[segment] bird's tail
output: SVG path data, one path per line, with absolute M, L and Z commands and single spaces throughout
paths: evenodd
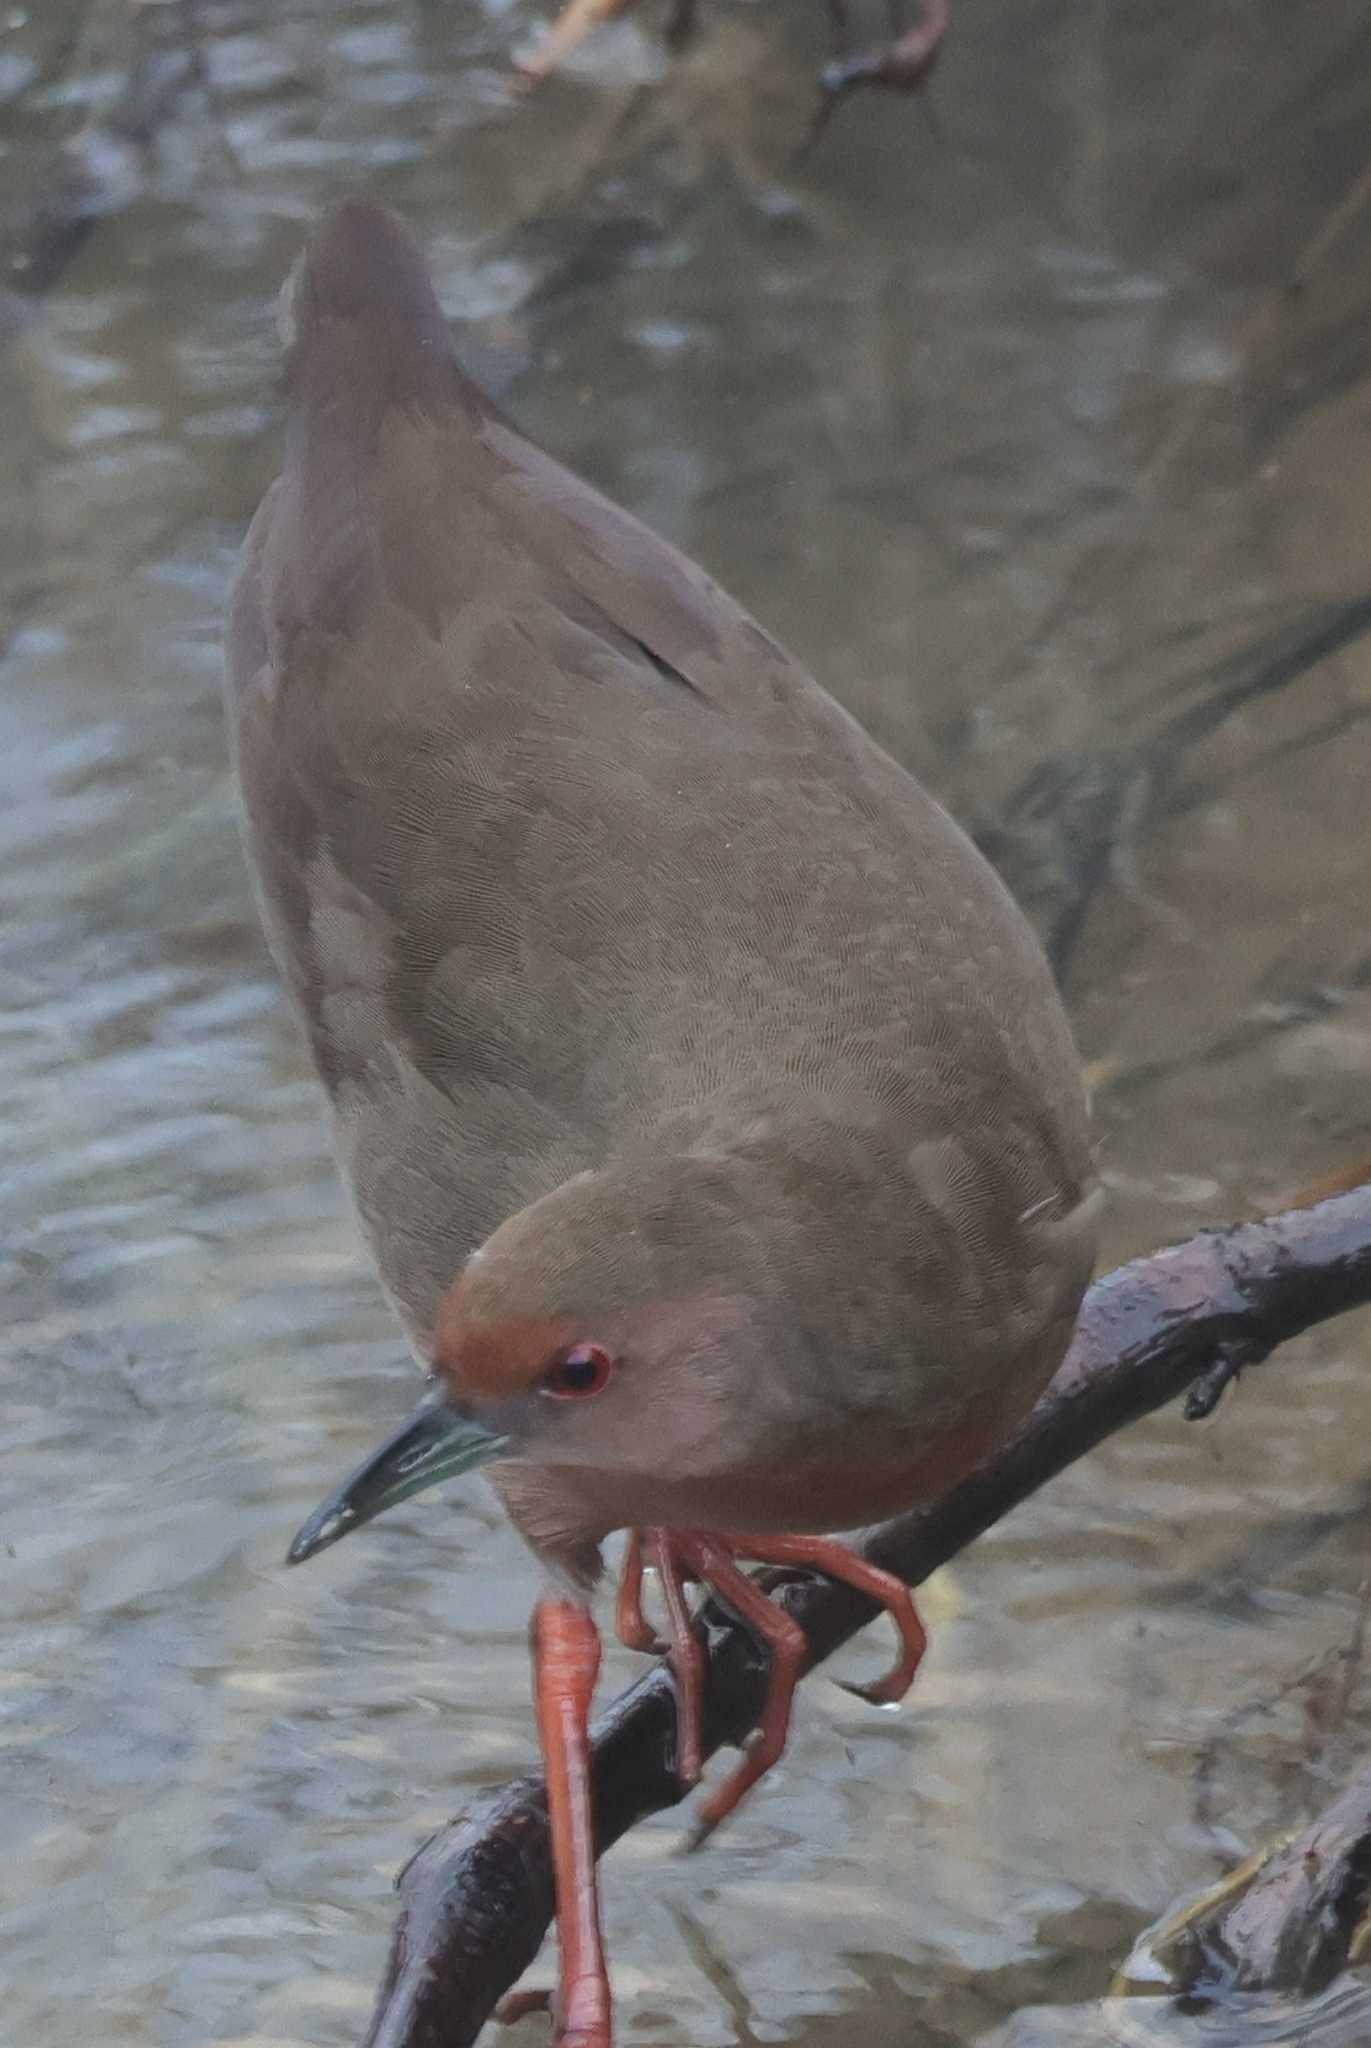
M 327 629 L 346 629 L 356 604 L 378 574 L 431 594 L 437 575 L 424 580 L 424 562 L 439 538 L 425 529 L 425 474 L 405 470 L 404 438 L 387 438 L 387 421 L 437 419 L 459 439 L 489 416 L 486 402 L 457 366 L 447 326 L 419 249 L 405 227 L 382 207 L 352 198 L 335 207 L 322 222 L 283 287 L 280 312 L 287 345 L 287 432 L 282 494 L 272 516 L 272 549 L 280 585 L 272 597 L 283 617 Z

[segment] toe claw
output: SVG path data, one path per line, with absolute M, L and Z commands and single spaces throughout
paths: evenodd
M 685 1830 L 679 1840 L 675 1853 L 684 1858 L 695 1855 L 704 1846 L 715 1831 L 718 1822 L 699 1816 Z
M 895 1705 L 903 1696 L 903 1687 L 898 1693 L 893 1690 L 888 1680 L 879 1680 L 868 1683 L 849 1681 L 838 1681 L 841 1689 L 868 1705 Z

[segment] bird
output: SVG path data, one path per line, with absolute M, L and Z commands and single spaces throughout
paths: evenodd
M 311 1515 L 289 1552 L 299 1562 L 433 1483 L 482 1466 L 541 1571 L 530 1636 L 556 1878 L 560 1987 L 548 1996 L 560 2048 L 612 2048 L 613 2018 L 593 1850 L 587 1727 L 602 1647 L 593 1607 L 606 1538 L 629 1532 L 617 1621 L 630 1644 L 654 1646 L 642 1592 L 646 1566 L 658 1573 L 677 1699 L 677 1767 L 686 1786 L 700 1778 L 702 1654 L 692 1588 L 715 1593 L 770 1655 L 767 1702 L 739 1765 L 700 1808 L 699 1837 L 727 1816 L 782 1752 L 805 1638 L 741 1562 L 808 1564 L 866 1590 L 896 1621 L 900 1659 L 870 1696 L 894 1701 L 914 1678 L 925 1637 L 909 1588 L 859 1557 L 844 1536 L 943 1493 L 1015 1430 L 1063 1358 L 1094 1259 L 1100 1196 L 1081 1069 L 1058 990 L 1034 932 L 989 864 L 940 804 L 700 567 L 526 439 L 463 372 L 418 244 L 394 214 L 359 196 L 326 213 L 283 287 L 285 456 L 245 538 L 227 609 L 226 698 L 246 850 L 267 939 L 327 1096 L 337 1157 L 382 1283 L 430 1383 L 415 1413 Z

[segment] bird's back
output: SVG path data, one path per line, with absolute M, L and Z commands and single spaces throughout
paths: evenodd
M 293 285 L 287 460 L 250 533 L 233 600 L 228 648 L 231 718 L 266 926 L 333 1101 L 339 1147 L 388 1287 L 413 1330 L 423 1329 L 464 1254 L 508 1214 L 573 1174 L 621 1154 L 729 1141 L 789 1114 L 871 1125 L 935 1180 L 948 1132 L 1015 1159 L 1007 1199 L 1067 1213 L 1089 1179 L 1084 1108 L 1072 1042 L 1036 940 L 995 877 L 947 815 L 755 623 L 688 560 L 523 440 L 460 374 L 417 249 L 388 214 L 352 202 L 321 228 Z

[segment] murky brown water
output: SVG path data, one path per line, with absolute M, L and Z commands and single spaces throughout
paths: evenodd
M 1367 935 L 1371 512 L 1371 222 L 1354 207 L 1318 241 L 1369 165 L 1371 30 L 1360 7 L 1156 0 L 1144 8 L 957 0 L 933 127 L 917 105 L 854 105 L 818 154 L 793 165 L 820 28 L 798 7 L 713 8 L 699 50 L 664 82 L 651 40 L 629 23 L 533 104 L 510 95 L 500 64 L 538 10 L 501 1 L 211 0 L 146 9 L 45 0 L 0 18 L 0 210 L 24 246 L 55 141 L 94 119 L 80 158 L 135 202 L 99 222 L 25 323 L 9 317 L 0 386 L 4 1417 L 0 2036 L 36 2048 L 83 2040 L 326 2048 L 357 2039 L 386 1947 L 392 1873 L 468 1789 L 527 1766 L 533 1750 L 523 1639 L 532 1570 L 476 1485 L 412 1507 L 300 1574 L 281 1569 L 282 1543 L 314 1500 L 410 1398 L 410 1369 L 342 1210 L 309 1077 L 263 958 L 236 844 L 218 701 L 218 615 L 237 538 L 272 467 L 270 295 L 325 195 L 359 182 L 403 208 L 429 241 L 474 363 L 540 437 L 704 559 L 983 834 L 1050 933 L 1098 1085 L 1113 1258 L 1244 1211 L 1371 1149 L 1371 945 Z M 1295 1347 L 1198 1430 L 1165 1416 L 1069 1473 L 929 1589 L 935 1648 L 910 1708 L 884 1717 L 815 1682 L 787 1768 L 707 1858 L 670 1861 L 677 1821 L 644 1828 L 609 1861 L 608 1911 L 626 2044 L 1029 2044 L 1366 2040 L 1371 2000 L 1351 1981 L 1313 2008 L 1178 2019 L 1159 2004 L 1094 2007 L 1142 1926 L 1266 1834 L 1320 1805 L 1371 1736 L 1371 1685 L 1334 1683 L 1358 1625 L 1371 1524 L 1367 1326 L 1351 1322 Z M 198 18 L 214 91 L 160 89 L 145 146 L 113 146 L 98 126 L 152 17 L 173 58 Z

